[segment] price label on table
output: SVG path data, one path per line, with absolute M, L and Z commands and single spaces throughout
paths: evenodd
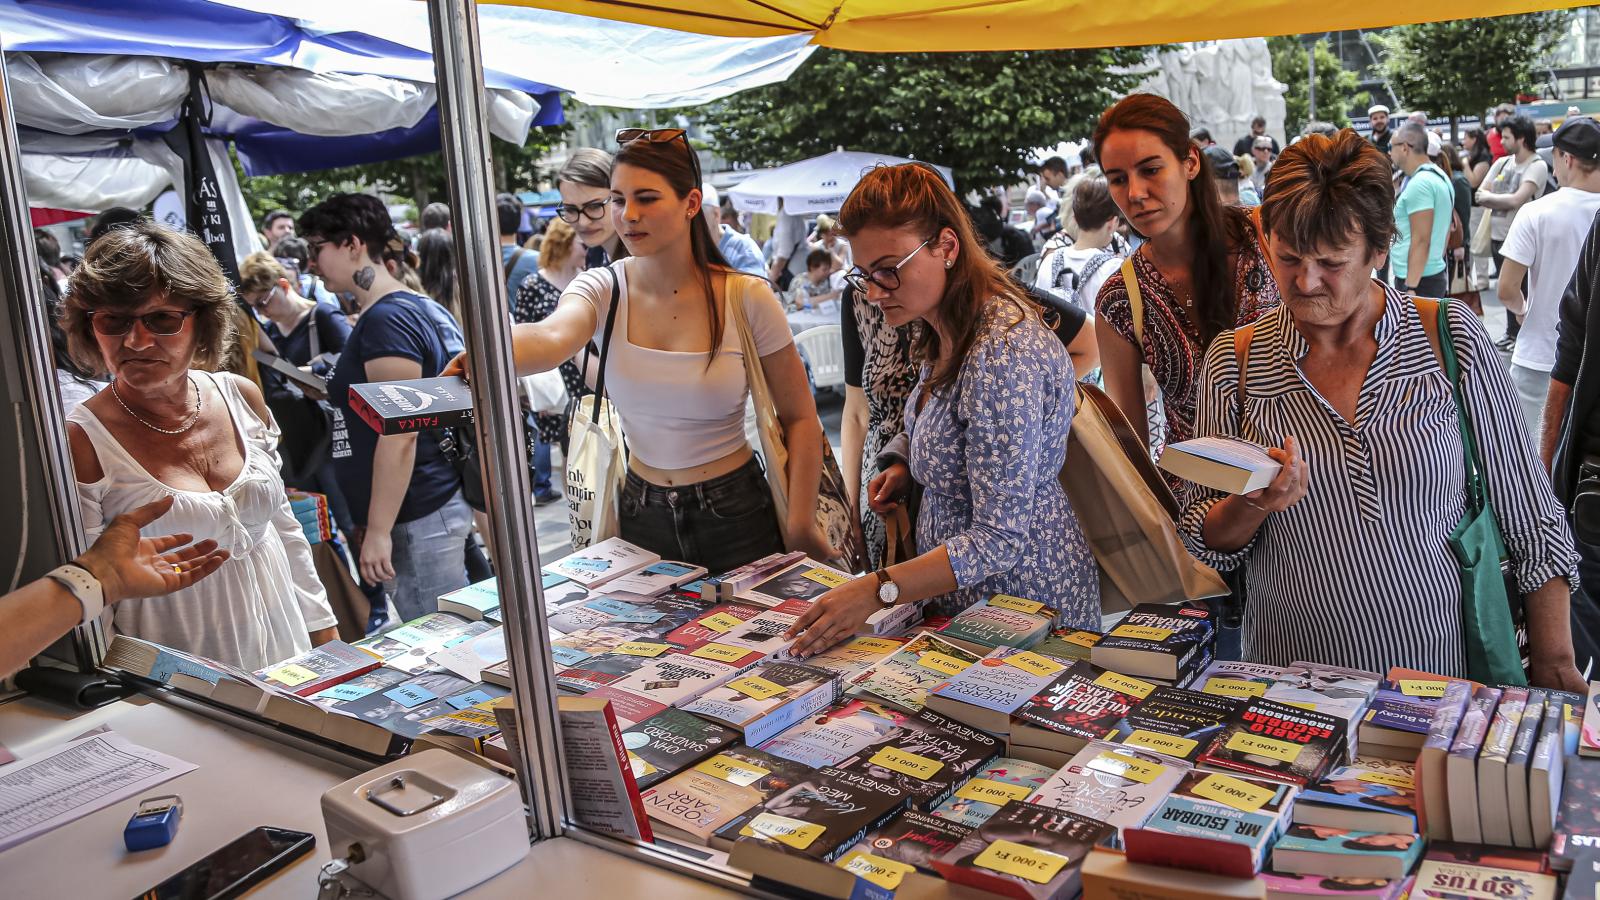
M 1091 632 L 1083 631 L 1075 631 L 1063 636 L 1066 642 L 1087 648 L 1091 648 L 1097 644 L 1101 639 L 1100 635 Z
M 1442 698 L 1449 683 L 1442 681 L 1411 679 L 1402 679 L 1397 682 L 1401 693 L 1407 696 L 1430 698 Z
M 690 656 L 728 663 L 736 662 L 753 651 L 744 648 L 714 643 L 708 643 L 693 651 Z
M 1141 729 L 1135 729 L 1122 741 L 1123 745 L 1138 747 L 1178 758 L 1186 758 L 1198 748 L 1198 741 L 1180 736 L 1163 734 Z
M 923 667 L 948 675 L 957 675 L 969 667 L 968 663 L 937 651 L 930 651 L 919 655 L 918 664 Z
M 446 702 L 455 709 L 462 710 L 496 699 L 482 689 L 477 689 L 461 694 L 446 698 Z
M 1368 771 L 1358 775 L 1357 780 L 1365 782 L 1378 784 L 1407 791 L 1414 790 L 1415 785 L 1413 777 L 1397 773 L 1377 771 Z
M 385 696 L 407 709 L 411 709 L 438 698 L 434 692 L 420 685 L 409 683 L 404 683 L 385 692 Z
M 845 583 L 849 580 L 849 576 L 832 570 L 821 568 L 814 568 L 802 573 L 802 577 L 830 588 L 836 587 Z
M 731 689 L 759 701 L 768 699 L 785 692 L 786 688 L 769 680 L 755 676 L 751 676 L 729 682 L 726 686 Z
M 350 701 L 360 699 L 376 691 L 378 687 L 374 686 L 347 683 L 330 686 L 312 696 L 317 699 L 332 699 L 340 701 Z
M 1002 839 L 994 841 L 972 860 L 975 865 L 1040 884 L 1048 884 L 1070 860 L 1066 856 Z
M 1304 749 L 1304 746 L 1296 743 L 1243 732 L 1238 732 L 1231 736 L 1225 745 L 1228 750 L 1273 758 L 1292 764 Z
M 633 609 L 631 611 L 615 616 L 612 621 L 616 623 L 630 623 L 653 624 L 663 618 L 666 613 Z
M 1065 664 L 1045 656 L 1028 651 L 1023 651 L 1005 657 L 1004 662 L 1032 674 L 1043 676 L 1052 676 L 1066 668 Z
M 672 648 L 668 643 L 641 641 L 633 641 L 619 645 L 614 652 L 626 655 L 645 657 L 656 657 Z
M 865 653 L 878 653 L 887 654 L 899 648 L 902 642 L 878 637 L 856 637 L 845 647 L 852 650 Z
M 637 606 L 615 599 L 602 597 L 585 603 L 585 607 L 614 616 L 623 615 L 637 611 Z
M 280 666 L 265 673 L 268 678 L 289 687 L 295 687 L 315 680 L 318 676 L 315 671 L 300 665 L 291 663 Z
M 1150 694 L 1155 688 L 1153 684 L 1121 675 L 1115 672 L 1106 671 L 1094 680 L 1095 684 L 1105 688 L 1134 696 L 1142 699 Z
M 944 762 L 905 751 L 893 746 L 884 746 L 869 759 L 872 764 L 920 779 L 930 778 L 943 768 Z
M 769 770 L 734 758 L 724 754 L 719 754 L 695 766 L 696 770 L 742 787 L 751 785 L 770 774 Z
M 1040 612 L 1044 607 L 1043 603 L 1013 596 L 1001 594 L 996 594 L 987 601 L 990 606 L 1016 611 L 1028 614 L 1034 614 Z
M 1274 789 L 1250 783 L 1230 776 L 1216 774 L 1208 777 L 1191 788 L 1193 795 L 1212 800 L 1244 812 L 1255 812 L 1273 799 L 1276 793 Z
M 1093 770 L 1139 782 L 1148 785 L 1166 771 L 1166 766 L 1115 753 L 1106 752 L 1100 754 L 1088 763 L 1087 767 Z
M 740 835 L 748 837 L 764 837 L 784 844 L 798 850 L 805 850 L 826 830 L 824 825 L 806 822 L 770 813 L 764 812 L 759 814 L 739 830 Z
M 563 666 L 571 667 L 592 658 L 592 654 L 570 647 L 557 645 L 552 647 L 552 659 L 557 663 Z
M 718 633 L 725 633 L 742 625 L 743 621 L 738 618 L 727 613 L 718 613 L 699 620 L 701 625 Z
M 1265 695 L 1268 685 L 1259 682 L 1237 679 L 1214 677 L 1207 680 L 1201 692 L 1215 695 L 1235 697 L 1257 697 Z
M 1110 632 L 1111 637 L 1121 637 L 1153 641 L 1164 641 L 1174 633 L 1172 629 L 1167 629 L 1133 625 L 1119 625 Z
M 837 862 L 837 866 L 862 878 L 878 886 L 892 891 L 898 888 L 905 875 L 913 871 L 915 867 L 905 863 L 887 859 L 859 850 L 851 852 Z
M 1024 800 L 1033 793 L 1031 787 L 1012 784 L 984 778 L 972 778 L 956 792 L 956 796 L 964 799 L 997 805 L 1002 805 L 1012 800 Z

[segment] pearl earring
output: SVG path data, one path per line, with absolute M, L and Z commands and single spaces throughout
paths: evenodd
M 947 270 L 953 268 L 953 260 L 946 260 L 944 264 Z

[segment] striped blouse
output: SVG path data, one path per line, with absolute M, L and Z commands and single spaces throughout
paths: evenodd
M 1205 517 L 1227 495 L 1196 485 L 1186 484 L 1180 529 L 1192 553 L 1217 568 L 1245 567 L 1244 659 L 1276 665 L 1302 659 L 1381 672 L 1397 665 L 1454 676 L 1466 675 L 1458 573 L 1447 539 L 1465 511 L 1464 458 L 1452 394 L 1411 300 L 1387 288 L 1385 310 L 1375 328 L 1378 352 L 1359 393 L 1355 424 L 1346 423 L 1301 374 L 1297 362 L 1310 350 L 1284 306 L 1258 321 L 1251 343 L 1242 422 L 1237 399 L 1239 375 L 1231 331 L 1220 335 L 1207 352 L 1200 389 L 1197 435 L 1237 436 L 1268 446 L 1281 446 L 1286 435 L 1295 435 L 1309 466 L 1308 494 L 1286 511 L 1271 514 L 1246 547 L 1233 553 L 1208 548 L 1202 534 Z M 1565 518 L 1535 457 L 1508 379 L 1480 322 L 1467 310 L 1453 303 L 1447 319 L 1462 371 L 1463 394 L 1486 469 L 1487 485 L 1521 590 L 1528 594 L 1552 578 L 1574 578 L 1577 558 Z

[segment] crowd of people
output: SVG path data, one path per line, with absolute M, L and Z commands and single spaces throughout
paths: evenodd
M 824 430 L 786 312 L 837 309 L 846 367 L 841 467 L 865 537 L 870 571 L 825 593 L 793 630 L 801 656 L 826 650 L 886 605 L 919 602 L 948 615 L 998 592 L 1048 601 L 1067 627 L 1098 626 L 1100 572 L 1081 523 L 1102 511 L 1074 508 L 1060 480 L 1083 381 L 1101 387 L 1150 448 L 1216 435 L 1265 445 L 1282 467 L 1266 489 L 1234 496 L 1169 477 L 1184 545 L 1200 560 L 1232 574 L 1233 597 L 1215 600 L 1237 642 L 1221 651 L 1275 666 L 1306 658 L 1382 671 L 1396 665 L 1459 676 L 1468 671 L 1459 580 L 1447 538 L 1476 500 L 1467 466 L 1476 459 L 1526 614 L 1531 681 L 1576 690 L 1584 683 L 1573 620 L 1592 607 L 1600 563 L 1582 537 L 1600 535 L 1600 468 L 1584 329 L 1600 279 L 1600 123 L 1574 115 L 1552 134 L 1548 167 L 1533 123 L 1511 111 L 1456 150 L 1412 115 L 1391 128 L 1387 108 L 1372 108 L 1370 137 L 1316 123 L 1282 148 L 1259 117 L 1228 153 L 1163 97 L 1134 93 L 1103 112 L 1079 164 L 1045 159 L 1014 226 L 1002 195 L 959 196 L 933 167 L 915 163 L 867 170 L 836 216 L 781 216 L 764 245 L 707 182 L 681 129 L 623 129 L 613 149 L 578 150 L 558 173 L 556 216 L 530 237 L 520 201 L 501 194 L 496 209 L 518 377 L 557 370 L 574 400 L 602 382 L 627 438 L 628 464 L 617 507 L 621 538 L 664 557 L 724 571 L 786 547 L 828 560 L 840 555 L 816 521 Z M 437 597 L 491 572 L 449 448 L 429 433 L 380 436 L 351 416 L 350 385 L 467 372 L 449 209 L 429 204 L 413 245 L 375 196 L 339 193 L 296 215 L 271 213 L 262 224 L 273 249 L 243 259 L 236 293 L 203 243 L 134 215 L 103 216 L 75 269 L 41 244 L 81 507 L 90 536 L 180 533 L 210 577 L 114 606 L 116 629 L 254 669 L 306 649 L 345 625 L 287 499 L 289 487 L 324 494 L 371 609 L 358 633 L 434 610 Z M 744 423 L 753 382 L 763 382 L 790 452 L 779 507 Z M 527 416 L 536 504 L 560 500 L 567 415 Z M 1497 347 L 1462 285 L 1477 285 L 1474 255 L 1495 261 L 1499 295 L 1524 329 Z M 326 378 L 325 392 L 282 378 L 262 356 Z M 888 519 L 910 519 L 911 538 L 891 547 Z M 134 556 L 164 561 L 165 542 Z

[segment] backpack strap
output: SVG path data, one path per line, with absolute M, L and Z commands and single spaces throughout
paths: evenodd
M 1233 334 L 1234 351 L 1238 372 L 1236 390 L 1237 413 L 1241 423 L 1244 417 L 1246 390 L 1246 376 L 1251 344 L 1255 328 L 1255 322 L 1236 329 Z
M 1444 360 L 1441 347 L 1440 326 L 1441 319 L 1440 312 L 1441 300 L 1413 296 L 1412 301 L 1417 310 L 1420 321 L 1436 361 L 1444 368 Z
M 508 279 L 515 270 L 518 262 L 525 252 L 525 248 L 517 247 L 512 254 L 506 261 L 503 267 L 503 274 Z

